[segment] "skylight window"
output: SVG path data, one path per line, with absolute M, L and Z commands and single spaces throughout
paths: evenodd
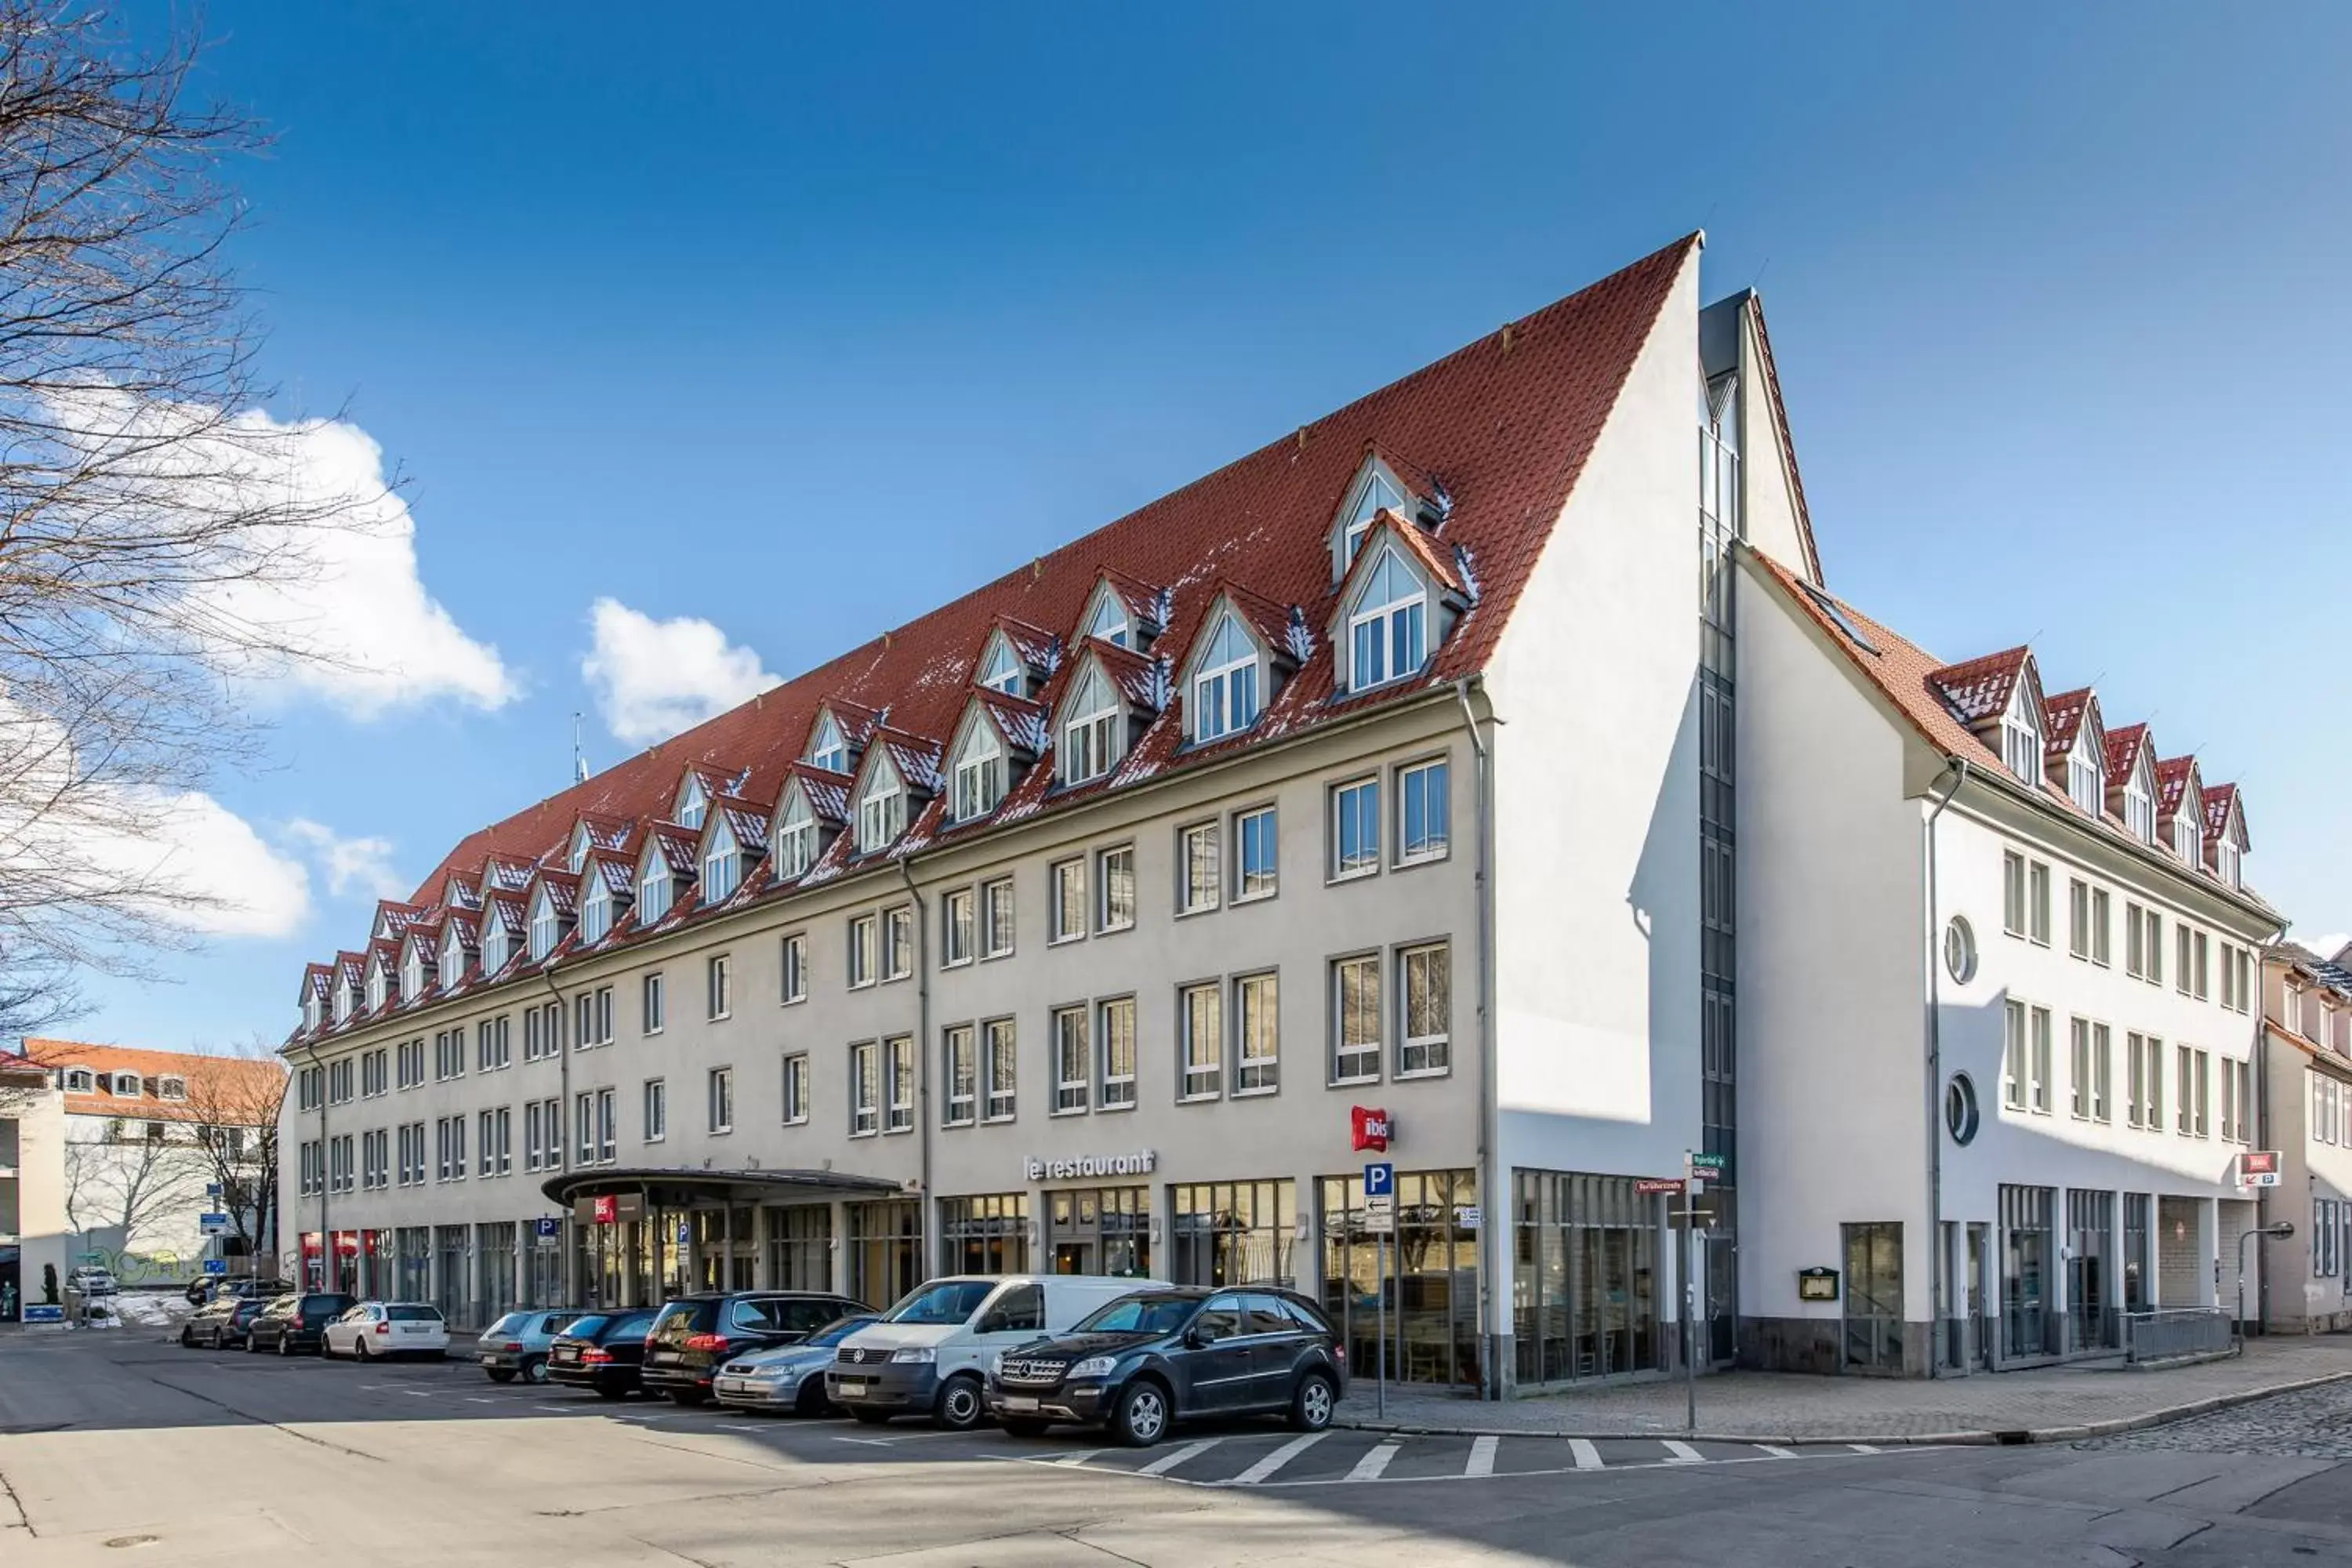
M 835 773 L 849 772 L 848 750 L 845 739 L 830 712 L 821 715 L 808 759 L 813 765 Z
M 1800 584 L 1818 608 L 1828 616 L 1845 637 L 1864 651 L 1876 655 L 1881 652 L 1862 631 L 1843 606 L 1809 583 Z
M 1211 741 L 1244 731 L 1255 723 L 1260 711 L 1258 653 L 1255 645 L 1241 628 L 1234 615 L 1222 616 L 1193 682 L 1192 704 L 1195 740 Z
M 1131 647 L 1133 644 L 1131 626 L 1125 608 L 1117 593 L 1104 592 L 1085 635 L 1123 647 Z
M 681 789 L 674 818 L 680 826 L 698 830 L 702 826 L 707 815 L 709 801 L 707 793 L 698 774 L 688 773 Z
M 803 791 L 796 787 L 791 790 L 775 837 L 774 858 L 777 875 L 793 879 L 806 873 L 815 858 L 816 823 Z
M 1027 677 L 1023 662 L 1014 653 L 1008 639 L 1000 632 L 995 637 L 986 654 L 977 684 L 1007 695 L 1024 695 Z
M 865 853 L 876 853 L 889 847 L 905 829 L 906 794 L 895 771 L 886 762 L 874 770 L 858 806 L 858 848 Z
M 1098 665 L 1089 665 L 1078 687 L 1067 702 L 1061 764 L 1065 783 L 1080 783 L 1106 774 L 1124 752 L 1121 704 Z
M 1422 581 L 1392 549 L 1385 552 L 1369 575 L 1349 621 L 1349 689 L 1360 691 L 1416 673 L 1426 659 L 1427 590 Z
M 1008 769 L 1004 752 L 992 725 L 984 720 L 973 721 L 953 768 L 951 803 L 954 820 L 966 823 L 986 816 L 1001 803 L 1008 787 Z

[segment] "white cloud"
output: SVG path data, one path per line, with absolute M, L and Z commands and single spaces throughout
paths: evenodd
M 2322 958 L 2331 957 L 2343 949 L 2347 942 L 2352 942 L 2352 934 L 2341 931 L 2306 936 L 2290 932 L 2288 939 Z
M 730 644 L 719 627 L 705 619 L 685 616 L 659 622 L 609 597 L 596 599 L 591 612 L 594 647 L 580 664 L 607 728 L 621 742 L 647 746 L 737 705 L 780 683 L 780 678 L 764 670 L 754 649 Z
M 369 899 L 401 900 L 410 891 L 410 885 L 398 875 L 391 863 L 392 841 L 379 837 L 344 837 L 324 825 L 307 818 L 295 818 L 287 824 L 286 836 L 309 852 L 324 871 L 331 894 L 340 897 L 355 890 Z
M 91 862 L 110 867 L 159 890 L 152 907 L 163 921 L 205 936 L 290 936 L 300 927 L 310 910 L 309 876 L 302 863 L 270 847 L 249 824 L 205 794 L 129 791 L 126 820 L 141 824 L 137 835 L 85 836 L 80 847 Z

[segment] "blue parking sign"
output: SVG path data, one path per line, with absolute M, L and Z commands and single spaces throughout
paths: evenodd
M 1389 1163 L 1367 1163 L 1363 1168 L 1363 1178 L 1365 1193 L 1368 1197 L 1392 1196 L 1394 1190 L 1394 1165 Z
M 225 1275 L 227 1271 L 227 1261 L 223 1258 L 206 1258 L 202 1261 L 202 1269 L 204 1274 L 210 1276 Z

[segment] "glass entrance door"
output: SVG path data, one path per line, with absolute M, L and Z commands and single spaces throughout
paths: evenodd
M 1849 1371 L 1899 1373 L 1904 1368 L 1904 1300 L 1902 1226 L 1895 1221 L 1844 1225 L 1845 1298 L 1843 1366 Z

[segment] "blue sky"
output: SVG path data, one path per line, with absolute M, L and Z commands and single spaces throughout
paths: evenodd
M 2111 723 L 2151 716 L 2167 752 L 2191 747 L 2249 792 L 2255 878 L 2311 932 L 2352 925 L 2331 688 L 2345 679 L 2337 592 L 2348 325 L 2327 307 L 2351 233 L 2352 119 L 2340 92 L 2352 9 L 1988 7 L 1686 8 L 1655 24 L 1571 6 L 773 7 L 223 5 L 205 81 L 272 125 L 277 145 L 239 176 L 256 217 L 237 253 L 273 331 L 263 360 L 283 413 L 343 411 L 405 476 L 420 580 L 476 658 L 495 646 L 504 702 L 464 683 L 389 708 L 317 692 L 275 700 L 271 764 L 215 791 L 306 884 L 275 934 L 225 937 L 165 965 L 176 984 L 101 982 L 79 1035 L 171 1047 L 283 1034 L 301 963 L 362 936 L 376 881 L 413 884 L 460 835 L 566 783 L 574 710 L 597 766 L 628 752 L 582 669 L 600 598 L 652 620 L 707 619 L 734 650 L 733 676 L 793 673 L 1701 226 L 1711 296 L 1760 283 L 1832 587 L 1952 658 L 2032 639 L 2053 689 L 2095 679 Z M 718 655 L 615 618 L 615 649 Z

